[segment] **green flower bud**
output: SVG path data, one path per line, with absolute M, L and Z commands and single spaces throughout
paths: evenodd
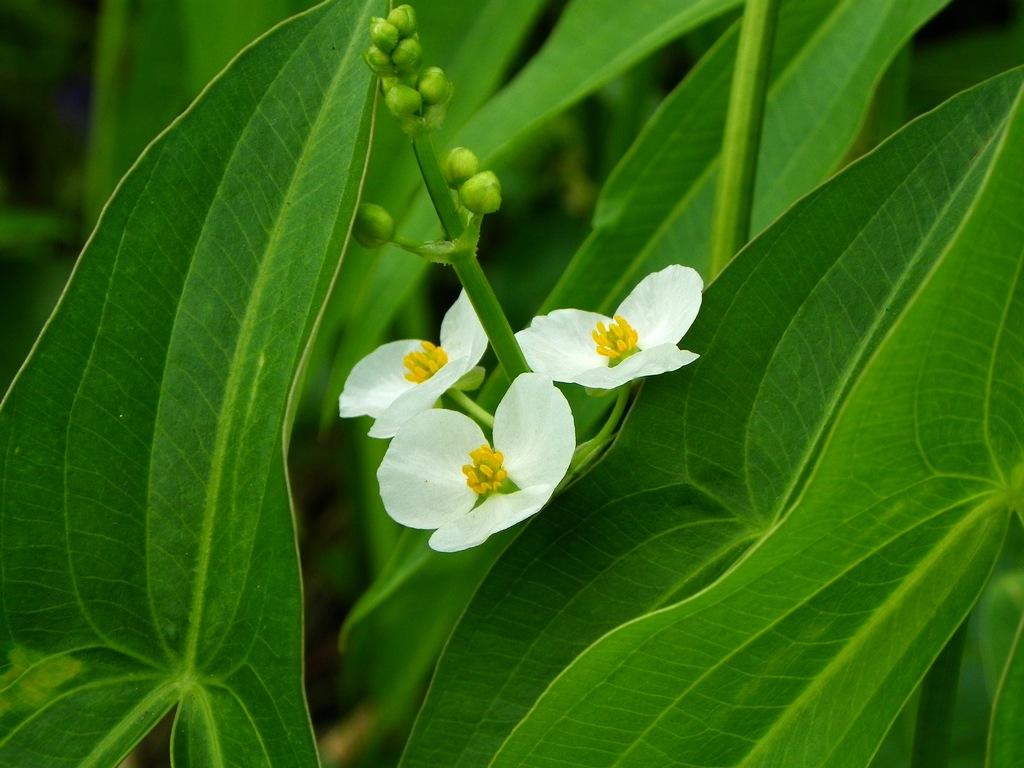
M 392 61 L 388 54 L 376 46 L 371 46 L 364 55 L 364 57 L 371 70 L 378 75 L 393 71 Z
M 385 102 L 388 108 L 396 117 L 407 117 L 419 113 L 422 107 L 422 99 L 418 91 L 406 85 L 396 84 L 386 91 Z
M 417 29 L 416 16 L 414 9 L 408 4 L 404 4 L 395 8 L 388 14 L 387 21 L 396 28 L 402 38 L 406 38 L 411 36 L 416 33 Z
M 422 49 L 419 41 L 414 38 L 405 38 L 399 42 L 391 53 L 391 61 L 398 70 L 402 72 L 412 72 L 416 70 L 420 63 L 422 55 Z
M 373 44 L 385 53 L 392 51 L 399 42 L 400 36 L 398 29 L 383 18 L 375 17 L 371 20 L 370 33 L 370 37 Z
M 452 94 L 452 84 L 442 69 L 438 67 L 427 67 L 420 76 L 417 87 L 421 94 L 426 104 L 444 104 L 449 100 Z
M 475 153 L 464 147 L 456 147 L 448 152 L 443 162 L 442 169 L 446 180 L 451 188 L 459 187 L 470 178 L 479 172 L 479 161 Z
M 355 219 L 353 234 L 356 240 L 366 248 L 376 248 L 391 241 L 395 231 L 395 223 L 392 217 L 386 209 L 378 205 L 372 204 L 363 204 L 358 207 Z
M 496 212 L 501 206 L 501 186 L 497 177 L 491 170 L 475 174 L 462 185 L 459 190 L 459 196 L 462 203 L 467 209 L 476 214 L 486 214 Z

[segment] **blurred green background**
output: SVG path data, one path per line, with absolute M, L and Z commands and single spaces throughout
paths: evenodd
M 5 391 L 49 314 L 105 202 L 126 170 L 153 137 L 176 117 L 243 45 L 277 22 L 312 4 L 304 0 L 0 0 L 0 385 Z M 361 426 L 321 423 L 337 395 L 327 385 L 333 339 L 327 338 L 308 375 L 309 386 L 298 415 L 290 458 L 306 580 L 307 686 L 312 713 L 327 765 L 394 766 L 446 627 L 461 608 L 462 593 L 447 587 L 473 579 L 477 562 L 450 558 L 430 565 L 427 585 L 438 593 L 433 601 L 416 592 L 383 603 L 372 621 L 338 648 L 339 629 L 357 599 L 395 562 L 414 565 L 423 540 L 400 533 L 379 511 L 372 471 L 380 445 L 363 440 Z M 538 132 L 502 170 L 506 204 L 500 216 L 489 218 L 484 244 L 490 274 L 515 324 L 524 324 L 585 235 L 597 190 L 659 101 L 680 79 L 734 17 L 718 20 L 669 46 Z M 1019 63 L 1024 46 L 1024 0 L 954 0 L 891 66 L 849 159 L 868 150 L 903 123 L 959 91 Z M 1024 581 L 1012 559 L 977 614 L 965 673 L 957 742 L 963 766 L 978 765 L 995 659 L 1014 612 L 1024 604 Z M 469 27 L 482 4 L 463 0 L 418 2 L 428 59 L 444 60 L 444 43 L 453 30 Z M 456 290 L 449 275 L 438 271 L 411 301 L 393 330 L 405 336 L 427 334 Z M 532 30 L 493 85 L 510 76 L 543 42 L 566 2 L 551 0 L 535 17 Z M 411 172 L 411 156 L 375 160 L 368 189 L 385 190 L 393 174 Z M 135 766 L 166 765 L 166 728 L 151 735 L 130 762 Z M 899 723 L 879 754 L 878 766 L 904 765 L 907 723 Z M 430 7 L 443 5 L 450 27 L 430 30 Z M 421 651 L 409 657 L 409 636 Z M 431 622 L 439 610 L 452 618 Z

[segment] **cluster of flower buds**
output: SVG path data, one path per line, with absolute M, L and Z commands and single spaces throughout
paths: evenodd
M 410 5 L 400 5 L 392 10 L 386 18 L 374 17 L 370 25 L 371 45 L 364 57 L 370 67 L 380 78 L 386 106 L 400 121 L 404 132 L 413 137 L 438 128 L 443 123 L 453 91 L 452 84 L 440 67 L 422 67 L 422 48 L 418 37 L 415 11 Z
M 464 147 L 456 147 L 448 152 L 442 165 L 442 170 L 449 187 L 457 191 L 461 204 L 472 213 L 480 215 L 492 213 L 498 210 L 501 204 L 501 186 L 498 178 L 492 171 L 480 171 L 479 159 L 472 151 Z

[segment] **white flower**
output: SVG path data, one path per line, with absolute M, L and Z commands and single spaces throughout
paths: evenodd
M 406 422 L 390 445 L 377 473 L 386 512 L 400 524 L 419 529 L 436 529 L 429 542 L 436 551 L 456 551 L 477 546 L 493 534 L 534 515 L 547 502 L 566 473 L 575 448 L 574 422 L 566 398 L 544 375 L 529 373 L 517 376 L 494 414 L 493 444 L 489 443 L 478 425 L 462 413 L 440 409 L 426 411 Z
M 693 322 L 701 305 L 703 283 L 696 270 L 678 265 L 671 265 L 658 272 L 646 276 L 621 303 L 612 318 L 596 313 L 573 309 L 561 309 L 533 319 L 530 326 L 516 335 L 530 367 L 556 381 L 569 382 L 599 389 L 614 389 L 636 378 L 673 371 L 696 360 L 699 355 L 678 348 L 678 344 Z
M 371 437 L 386 438 L 394 436 L 402 424 L 415 415 L 432 407 L 443 394 L 474 368 L 487 349 L 487 337 L 474 310 L 464 291 L 444 316 L 440 331 L 440 346 L 421 340 L 401 340 L 382 345 L 356 364 L 348 378 L 339 399 L 340 417 L 372 416 L 375 421 L 369 433 Z

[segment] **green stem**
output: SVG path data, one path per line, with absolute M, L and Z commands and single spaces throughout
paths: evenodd
M 477 314 L 500 363 L 510 379 L 530 370 L 506 316 L 476 257 L 475 246 L 479 236 L 479 219 L 471 221 L 469 231 L 455 205 L 428 134 L 424 134 L 413 141 L 414 150 L 427 190 L 448 237 L 455 245 L 447 260 L 454 268 Z
M 413 149 L 425 184 L 431 200 L 449 240 L 456 240 L 464 233 L 465 226 L 452 198 L 452 194 L 443 175 L 429 134 L 424 134 L 413 140 Z
M 732 84 L 719 173 L 711 242 L 711 277 L 717 275 L 748 240 L 766 92 L 769 78 L 770 61 L 780 0 L 747 0 L 741 28 L 738 51 Z
M 530 369 L 503 310 L 473 251 L 459 250 L 452 254 L 451 263 L 475 310 L 494 350 L 499 362 L 511 380 Z
M 461 241 L 453 242 L 448 240 L 423 242 L 397 235 L 390 240 L 392 244 L 408 252 L 416 255 L 432 263 L 451 264 L 451 254 L 460 247 L 467 247 Z
M 628 386 L 622 386 L 619 391 L 615 402 L 603 426 L 595 436 L 578 446 L 574 454 L 566 477 L 571 479 L 589 465 L 595 455 L 609 443 L 615 433 L 629 400 L 632 389 Z
M 966 642 L 968 621 L 966 619 L 941 652 L 929 670 L 922 683 L 915 732 L 911 768 L 945 768 L 949 765 L 951 737 L 956 699 L 959 683 L 961 662 Z
M 608 417 L 601 429 L 590 442 L 603 442 L 608 440 L 614 433 L 618 426 L 627 404 L 631 393 L 631 387 L 627 385 L 621 387 L 617 395 L 616 400 Z
M 488 429 L 492 429 L 494 425 L 494 418 L 492 414 L 483 408 L 462 391 L 451 389 L 446 394 L 455 404 L 476 421 Z

